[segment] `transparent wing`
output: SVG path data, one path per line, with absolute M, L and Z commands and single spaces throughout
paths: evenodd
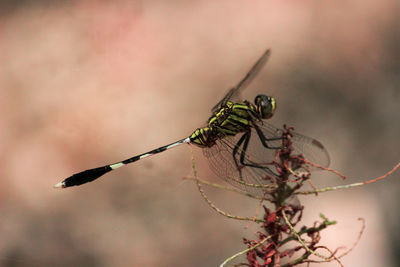
M 330 159 L 329 154 L 327 150 L 322 144 L 322 143 L 315 139 L 301 134 L 294 131 L 292 131 L 292 139 L 291 139 L 294 149 L 292 152 L 294 156 L 300 154 L 306 159 L 323 167 L 327 168 L 330 163 Z M 267 139 L 281 137 L 284 131 L 264 121 L 257 126 L 260 128 Z M 264 151 L 266 151 L 262 145 L 260 146 L 254 145 L 254 150 L 250 153 L 254 153 L 256 157 L 260 157 L 263 158 L 265 153 L 270 154 Z M 270 146 L 277 147 L 281 146 L 281 140 L 276 140 L 267 142 Z
M 274 189 L 277 173 L 273 162 L 277 154 L 278 149 L 273 149 L 264 147 L 259 136 L 253 127 L 250 134 L 248 146 L 245 150 L 242 145 L 238 145 L 238 143 L 245 133 L 238 134 L 234 137 L 228 137 L 218 140 L 214 146 L 203 149 L 203 153 L 209 160 L 210 167 L 216 175 L 229 183 L 235 187 L 256 196 L 265 197 Z M 313 138 L 294 132 L 291 140 L 294 148 L 293 155 L 301 154 L 308 160 L 324 167 L 328 167 L 330 162 L 328 152 L 320 142 Z M 280 148 L 282 144 L 281 136 L 285 131 L 265 122 L 257 124 L 266 139 L 274 139 L 267 142 L 270 147 Z M 243 154 L 245 162 L 252 166 L 241 164 L 240 156 Z M 235 152 L 235 147 L 241 147 Z
M 267 197 L 269 192 L 272 192 L 275 185 L 275 180 L 276 174 L 272 169 L 272 165 L 270 166 L 265 165 L 266 168 L 255 168 L 244 166 L 238 169 L 237 164 L 240 160 L 240 153 L 242 153 L 241 149 L 238 151 L 239 155 L 233 155 L 234 149 L 242 134 L 238 134 L 237 136 L 217 140 L 215 145 L 209 148 L 203 148 L 203 154 L 208 158 L 210 167 L 215 174 L 233 186 L 253 195 L 263 197 Z M 254 157 L 250 156 L 250 153 L 245 153 L 246 160 L 254 160 Z M 269 152 L 274 154 L 274 149 Z
M 268 48 L 264 53 L 253 66 L 243 79 L 234 87 L 229 90 L 222 100 L 217 103 L 211 110 L 213 113 L 223 106 L 230 100 L 238 100 L 240 94 L 251 82 L 257 75 L 264 66 L 266 63 L 268 59 L 270 54 L 270 50 Z

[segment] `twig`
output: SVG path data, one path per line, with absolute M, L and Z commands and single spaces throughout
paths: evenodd
M 388 172 L 385 174 L 379 177 L 369 180 L 362 182 L 345 185 L 341 185 L 337 186 L 323 188 L 309 191 L 304 191 L 296 192 L 293 194 L 298 194 L 305 195 L 319 193 L 325 192 L 342 189 L 347 189 L 368 184 L 377 182 L 378 181 L 386 178 L 394 172 L 400 167 L 400 162 Z
M 338 258 L 341 258 L 345 256 L 349 253 L 356 247 L 360 240 L 364 231 L 366 226 L 365 223 L 365 219 L 361 218 L 358 218 L 358 220 L 362 221 L 362 227 L 360 231 L 356 240 L 350 248 L 351 249 L 349 249 L 340 255 L 336 257 Z M 322 261 L 316 261 L 306 260 L 303 262 L 311 262 L 318 263 L 327 262 L 326 260 Z M 335 259 L 330 259 L 327 261 L 331 261 Z
M 264 200 L 265 199 L 261 198 L 257 207 L 257 209 L 253 217 L 253 221 L 254 223 L 254 221 L 257 217 L 261 209 L 262 205 L 262 204 Z M 247 229 L 250 225 L 252 222 L 248 222 L 244 228 Z
M 225 264 L 237 257 L 246 253 L 252 250 L 253 250 L 258 247 L 264 243 L 269 239 L 271 239 L 271 236 L 268 236 L 255 245 L 249 248 L 239 252 L 228 258 L 219 266 L 221 267 L 225 266 Z
M 257 199 L 263 199 L 262 197 L 258 197 L 251 194 L 247 193 L 243 191 L 232 187 L 226 186 L 220 184 L 214 183 L 209 182 L 205 180 L 191 176 L 184 176 L 186 177 L 182 177 L 182 179 L 187 180 L 191 180 L 200 182 L 200 183 L 208 186 L 213 187 L 224 190 L 233 192 L 238 193 L 245 196 Z
M 308 159 L 303 159 L 304 163 L 305 163 L 311 166 L 315 167 L 319 169 L 328 171 L 333 173 L 339 176 L 343 179 L 346 179 L 346 176 L 337 171 L 333 169 L 327 168 L 312 162 L 307 160 Z
M 339 256 L 337 257 L 340 258 L 341 258 L 345 256 L 349 253 L 356 247 L 359 242 L 364 231 L 366 226 L 365 223 L 365 219 L 363 218 L 358 218 L 358 220 L 362 221 L 362 227 L 356 240 L 350 249 L 345 252 Z
M 337 223 L 335 221 L 327 223 L 325 221 L 324 223 L 317 227 L 307 228 L 299 231 L 298 234 L 300 236 L 307 233 L 307 234 L 313 232 L 319 232 L 324 229 L 330 225 Z M 297 239 L 297 237 L 295 236 L 290 236 L 280 242 L 281 246 L 282 245 L 293 240 Z
M 190 147 L 191 151 L 192 159 L 192 166 L 194 177 L 195 177 L 197 186 L 200 193 L 205 200 L 211 208 L 212 208 L 220 214 L 228 218 L 239 220 L 249 221 L 253 221 L 258 223 L 263 222 L 265 222 L 265 220 L 261 219 L 256 219 L 247 217 L 243 217 L 229 214 L 221 210 L 212 203 L 205 194 L 202 188 L 201 187 L 201 183 L 198 181 L 197 176 L 197 170 L 196 170 L 194 157 L 192 147 Z
M 330 261 L 332 257 L 342 266 L 343 267 L 343 266 L 337 257 L 335 257 L 333 253 L 331 256 L 331 257 L 327 257 L 318 253 L 315 251 L 309 248 L 304 242 L 300 236 L 293 227 L 286 215 L 284 210 L 283 209 L 281 213 L 285 221 L 287 226 L 289 227 L 293 235 L 295 235 L 298 240 L 305 250 L 310 253 L 318 257 L 322 258 L 327 261 Z

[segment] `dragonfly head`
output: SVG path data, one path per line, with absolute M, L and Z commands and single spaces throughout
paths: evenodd
M 263 95 L 257 95 L 254 101 L 256 108 L 257 113 L 261 116 L 262 119 L 267 119 L 272 117 L 275 111 L 276 107 L 276 103 L 274 98 L 269 96 Z

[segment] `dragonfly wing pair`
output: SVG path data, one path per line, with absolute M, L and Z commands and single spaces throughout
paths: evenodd
M 274 188 L 278 174 L 274 162 L 278 148 L 282 147 L 282 140 L 283 130 L 263 121 L 263 122 L 256 126 L 262 131 L 262 138 L 253 127 L 250 132 L 248 144 L 244 147 L 244 142 L 239 142 L 246 133 L 239 134 L 233 137 L 228 137 L 217 140 L 215 145 L 209 148 L 203 148 L 203 155 L 208 158 L 210 167 L 216 175 L 235 187 L 243 191 L 259 197 L 266 197 Z M 308 160 L 324 167 L 328 167 L 330 162 L 328 153 L 321 143 L 315 139 L 293 132 L 291 140 L 293 147 L 292 155 L 301 155 Z M 270 148 L 264 146 L 262 139 L 264 137 L 267 143 Z
M 270 54 L 270 49 L 267 49 L 264 53 L 253 66 L 243 79 L 234 87 L 230 89 L 221 101 L 218 102 L 211 110 L 213 113 L 217 111 L 222 107 L 226 105 L 228 101 L 232 101 L 235 102 L 240 99 L 240 94 L 253 80 L 265 65 L 269 58 Z

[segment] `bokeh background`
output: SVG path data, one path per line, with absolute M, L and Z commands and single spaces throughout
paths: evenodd
M 192 174 L 190 146 L 184 145 L 109 174 L 96 182 L 64 190 L 55 190 L 51 186 L 76 172 L 124 159 L 185 137 L 204 123 L 210 114 L 210 109 L 228 89 L 239 81 L 266 48 L 272 48 L 272 55 L 266 67 L 243 96 L 251 101 L 258 92 L 272 95 L 278 100 L 278 110 L 271 122 L 279 126 L 285 123 L 296 127 L 297 131 L 319 139 L 329 149 L 333 167 L 348 176 L 346 183 L 331 174 L 315 173 L 312 182 L 318 187 L 363 181 L 384 174 L 400 160 L 399 140 L 400 128 L 400 2 L 395 0 L 313 1 L 59 1 L 9 1 L 0 1 L 0 266 L 218 266 L 228 257 L 245 248 L 241 238 L 253 239 L 256 226 L 224 218 L 208 207 L 191 181 L 183 181 L 181 177 Z M 357 247 L 341 261 L 346 266 L 400 266 L 399 204 L 399 171 L 387 179 L 370 186 L 300 198 L 306 207 L 304 223 L 312 224 L 321 212 L 339 224 L 323 232 L 321 243 L 333 249 L 342 246 L 351 247 L 361 227 L 358 217 L 365 218 L 367 227 Z M 209 190 L 208 195 L 215 204 L 232 214 L 251 216 L 256 212 L 258 203 L 223 191 Z M 217 182 L 199 148 L 194 150 L 200 177 Z M 338 266 L 335 262 L 322 266 Z

